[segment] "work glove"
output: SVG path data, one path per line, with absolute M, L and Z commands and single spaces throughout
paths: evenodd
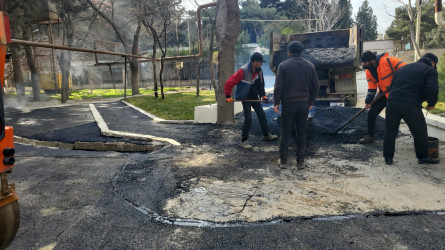
M 269 102 L 269 100 L 267 96 L 263 96 L 262 99 L 267 105 Z
M 229 98 L 226 98 L 226 102 L 229 103 L 233 103 L 234 101 L 231 97 L 227 97 Z

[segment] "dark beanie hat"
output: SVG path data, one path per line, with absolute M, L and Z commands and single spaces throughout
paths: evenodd
M 290 53 L 295 54 L 301 54 L 301 53 L 304 49 L 304 47 L 302 43 L 298 41 L 293 41 L 291 42 L 290 42 L 287 48 Z
M 255 52 L 251 54 L 250 60 L 251 62 L 255 61 L 262 62 L 267 62 L 264 59 L 262 54 L 258 52 Z
M 431 53 L 425 53 L 427 54 L 423 55 L 423 57 L 429 59 L 429 60 L 434 62 L 437 63 L 438 61 L 438 57 Z
M 376 59 L 376 55 L 374 53 L 370 51 L 368 51 L 364 52 L 361 56 L 362 63 L 363 62 L 368 62 Z

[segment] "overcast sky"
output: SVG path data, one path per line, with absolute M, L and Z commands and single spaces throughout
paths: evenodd
M 378 33 L 381 34 L 389 27 L 393 19 L 394 18 L 386 13 L 394 15 L 396 6 L 397 7 L 402 5 L 394 0 L 369 0 L 369 3 L 373 10 L 373 13 L 376 15 L 378 24 Z M 188 9 L 197 9 L 195 2 L 197 2 L 200 4 L 211 3 L 213 0 L 183 0 L 183 5 Z M 363 1 L 364 0 L 350 0 L 353 7 L 354 19 L 359 7 L 362 5 Z M 386 4 L 386 10 L 384 9 Z

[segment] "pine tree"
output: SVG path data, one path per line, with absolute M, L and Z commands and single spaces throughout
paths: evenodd
M 352 16 L 352 6 L 350 0 L 339 0 L 337 6 L 338 11 L 342 12 L 342 16 L 334 27 L 334 29 L 344 29 L 351 28 L 354 22 Z
M 377 19 L 376 15 L 373 14 L 373 11 L 369 4 L 368 0 L 365 0 L 362 5 L 359 9 L 357 13 L 356 20 L 357 25 L 361 26 L 363 31 L 363 38 L 365 41 L 370 40 L 375 40 L 377 37 Z

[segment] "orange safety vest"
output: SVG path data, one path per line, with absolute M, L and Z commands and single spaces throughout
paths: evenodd
M 369 70 L 366 70 L 366 78 L 368 82 L 368 89 L 375 89 L 379 88 L 381 92 L 385 92 L 391 83 L 393 77 L 393 73 L 387 59 L 388 58 L 391 64 L 395 71 L 407 64 L 396 57 L 388 56 L 388 51 L 379 59 L 379 64 L 377 68 L 378 79 L 374 79 L 374 78 Z M 388 99 L 389 92 L 385 94 Z

